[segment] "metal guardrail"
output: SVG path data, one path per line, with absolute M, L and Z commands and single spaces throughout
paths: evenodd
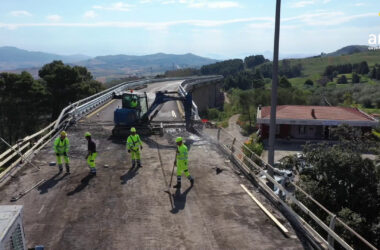
M 181 83 L 178 89 L 178 93 L 182 96 L 185 97 L 187 94 L 186 87 L 213 81 L 215 81 L 223 79 L 225 77 L 218 75 L 212 75 L 208 76 L 205 76 L 192 79 L 188 79 Z M 200 120 L 200 118 L 198 112 L 198 108 L 194 101 L 192 103 L 192 112 L 195 120 Z
M 0 155 L 0 168 L 7 168 L 2 172 L 0 174 L 0 184 L 19 169 L 30 162 L 31 158 L 41 150 L 51 139 L 56 137 L 60 131 L 64 129 L 71 124 L 75 122 L 91 111 L 104 104 L 112 98 L 113 94 L 123 91 L 124 89 L 146 84 L 151 83 L 167 81 L 184 80 L 189 82 L 193 82 L 198 80 L 203 81 L 206 79 L 212 79 L 216 76 L 207 76 L 201 77 L 195 76 L 197 77 L 164 78 L 154 79 L 149 79 L 127 82 L 122 83 L 86 98 L 83 99 L 69 105 L 62 110 L 57 120 L 53 122 L 43 129 L 30 136 L 28 136 L 18 142 Z M 197 111 L 195 103 L 193 103 L 195 108 L 193 111 L 197 115 Z M 184 90 L 179 94 L 185 93 Z
M 305 205 L 297 199 L 296 195 L 288 191 L 265 171 L 266 168 L 276 169 L 267 163 L 247 147 L 244 143 L 239 141 L 224 129 L 220 128 L 216 130 L 216 134 L 205 134 L 200 132 L 203 136 L 207 137 L 212 141 L 221 147 L 224 152 L 228 155 L 229 159 L 235 163 L 248 175 L 255 179 L 255 180 L 260 187 L 268 193 L 288 211 L 299 224 L 303 226 L 312 233 L 312 236 L 318 240 L 320 244 L 324 245 L 327 249 L 334 249 L 334 240 L 341 246 L 346 249 L 354 249 L 340 237 L 334 230 L 336 224 L 340 224 L 345 229 L 358 239 L 370 249 L 376 250 L 377 248 L 370 243 L 346 224 L 333 213 L 326 208 L 300 187 L 291 181 L 290 183 L 296 190 L 300 191 L 304 196 L 307 199 L 329 215 L 331 219 L 330 221 L 330 225 L 328 225 L 316 215 Z M 302 212 L 310 217 L 317 225 L 323 229 L 328 236 L 327 240 L 322 236 L 311 226 L 295 211 L 289 206 L 292 204 L 296 205 Z M 278 197 L 259 176 L 265 176 L 267 181 L 271 182 L 276 187 L 285 195 L 283 198 Z M 249 156 L 246 155 L 247 151 Z

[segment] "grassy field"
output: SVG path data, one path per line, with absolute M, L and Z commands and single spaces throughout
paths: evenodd
M 368 65 L 371 67 L 375 65 L 376 63 L 380 63 L 380 51 L 369 51 L 367 52 L 357 53 L 349 55 L 337 56 L 332 56 L 311 58 L 295 59 L 289 59 L 292 65 L 298 64 L 302 64 L 303 68 L 303 73 L 305 77 L 311 77 L 317 75 L 323 74 L 325 68 L 329 65 L 334 65 L 352 63 L 359 63 L 363 61 L 367 61 Z

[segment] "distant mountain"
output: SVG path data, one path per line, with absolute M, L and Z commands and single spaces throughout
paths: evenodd
M 161 73 L 169 70 L 192 67 L 193 68 L 199 68 L 204 65 L 217 62 L 217 60 L 201 57 L 190 53 L 181 55 L 159 53 L 155 54 L 141 56 L 123 55 L 117 55 L 99 56 L 91 59 L 76 63 L 78 65 L 85 66 L 92 72 L 95 77 L 141 74 L 150 74 Z
M 54 60 L 61 60 L 65 63 L 72 63 L 89 59 L 90 57 L 83 55 L 71 55 L 67 56 L 48 53 L 40 52 L 29 51 L 21 49 L 14 47 L 4 46 L 6 47 L 0 47 L 0 71 L 9 70 L 13 70 L 17 69 L 26 68 L 40 67 L 45 64 L 53 61 Z
M 333 56 L 350 55 L 356 53 L 364 52 L 368 52 L 368 46 L 362 45 L 351 45 L 342 48 L 334 52 L 326 54 L 325 56 Z
M 155 71 L 164 71 L 174 69 L 190 67 L 200 67 L 204 65 L 216 62 L 217 60 L 201 57 L 190 53 L 181 55 L 170 54 L 160 53 L 149 55 L 140 56 L 124 55 L 118 55 L 100 56 L 84 61 L 77 63 L 77 64 L 88 67 L 89 69 L 93 68 L 114 69 L 118 69 L 120 70 L 128 68 L 131 70 L 142 70 L 142 69 Z

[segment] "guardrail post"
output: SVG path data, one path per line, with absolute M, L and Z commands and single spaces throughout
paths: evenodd
M 231 145 L 231 152 L 230 157 L 232 158 L 234 151 L 234 145 L 236 141 L 236 138 L 234 138 Z
M 221 128 L 218 128 L 217 136 L 217 140 L 219 143 L 220 139 Z
M 335 213 L 331 218 L 330 221 L 330 226 L 329 224 L 330 229 L 334 231 L 335 227 L 336 217 Z M 334 239 L 329 233 L 328 238 L 329 249 L 334 249 Z

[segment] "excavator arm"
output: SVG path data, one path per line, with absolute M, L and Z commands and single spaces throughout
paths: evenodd
M 185 114 L 186 128 L 190 128 L 191 124 L 192 106 L 192 97 L 191 93 L 188 93 L 185 97 L 173 96 L 168 94 L 178 93 L 176 92 L 162 92 L 160 91 L 156 93 L 156 97 L 154 101 L 145 114 L 141 117 L 141 121 L 144 123 L 149 123 L 158 113 L 163 104 L 169 101 L 181 101 L 183 104 L 185 110 Z

